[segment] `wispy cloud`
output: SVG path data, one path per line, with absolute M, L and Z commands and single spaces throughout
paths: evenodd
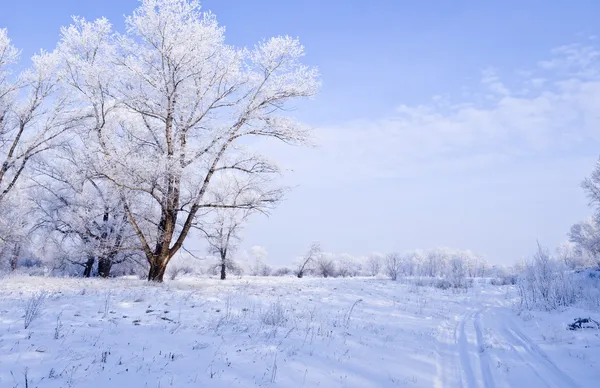
M 414 169 L 429 165 L 452 162 L 461 167 L 460 159 L 469 162 L 476 160 L 497 161 L 521 155 L 571 152 L 586 142 L 599 140 L 600 131 L 600 51 L 589 45 L 576 44 L 553 49 L 549 58 L 536 64 L 514 83 L 504 82 L 495 68 L 483 69 L 480 88 L 472 93 L 469 101 L 436 96 L 430 103 L 416 106 L 401 105 L 387 117 L 376 120 L 353 121 L 322 129 L 317 132 L 321 146 L 312 161 L 306 162 L 313 173 L 322 173 L 331 176 L 349 173 L 352 177 L 372 175 L 375 170 L 384 175 L 409 173 Z
M 552 50 L 553 57 L 549 59 L 540 61 L 538 64 L 540 68 L 547 70 L 558 70 L 577 77 L 598 77 L 600 69 L 600 50 L 595 46 L 583 43 L 573 43 L 575 44 L 563 45 Z
M 600 64 L 593 62 L 595 46 L 574 45 L 567 49 L 554 49 L 546 60 L 552 67 L 539 62 L 524 71 L 517 72 L 513 69 L 484 69 L 477 85 L 466 85 L 453 95 L 442 90 L 426 104 L 417 105 L 401 104 L 390 114 L 377 120 L 360 120 L 317 129 L 319 148 L 270 148 L 270 152 L 286 167 L 295 169 L 295 173 L 287 175 L 290 183 L 301 185 L 264 228 L 274 233 L 283 228 L 293 229 L 294 239 L 303 236 L 307 242 L 316 237 L 335 245 L 332 249 L 365 253 L 370 250 L 405 249 L 446 245 L 473 249 L 490 254 L 494 260 L 515 260 L 535 246 L 536 239 L 550 245 L 557 244 L 564 238 L 569 225 L 588 212 L 584 195 L 577 184 L 592 168 L 600 133 Z
M 506 96 L 510 95 L 510 91 L 501 81 L 498 75 L 496 70 L 493 68 L 488 68 L 482 71 L 482 76 L 481 80 L 482 84 L 488 88 L 492 92 L 499 95 Z

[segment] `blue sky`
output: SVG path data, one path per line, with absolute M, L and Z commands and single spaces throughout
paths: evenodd
M 298 36 L 307 49 L 307 61 L 320 67 L 324 88 L 315 100 L 299 104 L 297 115 L 316 128 L 318 149 L 289 149 L 274 147 L 271 151 L 290 170 L 284 180 L 297 187 L 269 219 L 255 219 L 246 231 L 244 246 L 263 245 L 272 263 L 287 263 L 313 240 L 320 240 L 326 250 L 354 254 L 444 246 L 473 249 L 500 263 L 511 263 L 535 250 L 536 239 L 553 247 L 564 239 L 571 224 L 591 213 L 578 183 L 590 172 L 600 152 L 600 38 L 600 5 L 595 1 L 418 1 L 344 1 L 208 0 L 203 2 L 227 28 L 227 38 L 231 44 L 251 46 L 260 39 L 282 34 Z M 70 14 L 93 19 L 104 15 L 121 29 L 124 15 L 136 8 L 137 0 L 80 1 L 76 0 L 6 0 L 0 15 L 0 27 L 6 27 L 15 45 L 28 57 L 40 48 L 53 49 L 61 26 L 70 22 Z

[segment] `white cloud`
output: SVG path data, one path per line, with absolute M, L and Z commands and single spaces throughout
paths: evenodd
M 496 70 L 492 68 L 490 68 L 483 70 L 481 81 L 483 85 L 487 87 L 489 90 L 495 94 L 506 96 L 510 94 L 509 89 L 501 82 Z
M 364 253 L 374 249 L 395 250 L 444 245 L 475 249 L 489 254 L 496 260 L 512 261 L 534 248 L 536 239 L 550 245 L 560 242 L 571 224 L 587 212 L 585 197 L 577 184 L 592 167 L 600 132 L 600 63 L 595 62 L 596 48 L 580 45 L 554 50 L 549 59 L 506 81 L 489 69 L 484 72 L 480 91 L 457 90 L 453 99 L 443 90 L 423 105 L 401 105 L 386 117 L 342 123 L 317 130 L 319 148 L 270 148 L 269 152 L 286 167 L 295 169 L 295 174 L 287 174 L 289 183 L 301 185 L 268 222 L 271 233 L 287 230 L 290 245 L 298 240 L 306 244 L 316 236 L 333 249 Z M 276 255 L 278 247 L 274 244 L 267 247 Z
M 600 51 L 597 47 L 580 43 L 575 43 L 558 47 L 552 50 L 553 58 L 541 61 L 537 64 L 543 69 L 548 70 L 558 70 L 566 73 L 572 76 L 581 77 L 588 77 L 597 78 L 600 74 Z
M 556 49 L 548 62 L 557 65 L 550 72 L 545 64 L 530 72 L 530 77 L 512 89 L 528 88 L 526 95 L 514 93 L 502 83 L 495 70 L 487 69 L 483 74 L 484 90 L 469 103 L 454 104 L 446 97 L 435 96 L 430 104 L 417 106 L 400 105 L 390 116 L 376 120 L 356 121 L 319 129 L 317 133 L 321 146 L 308 163 L 311 173 L 324 174 L 331 178 L 348 173 L 355 179 L 359 176 L 371 176 L 375 170 L 383 175 L 398 174 L 424 166 L 459 159 L 471 160 L 484 159 L 496 160 L 517 155 L 551 153 L 572 151 L 586 142 L 598 140 L 600 132 L 600 63 L 592 62 L 598 51 L 588 46 L 573 45 Z M 486 90 L 493 92 L 493 100 L 487 101 L 480 97 L 486 94 Z

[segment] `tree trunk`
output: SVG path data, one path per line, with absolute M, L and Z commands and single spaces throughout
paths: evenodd
M 148 277 L 148 281 L 163 282 L 163 280 L 167 265 L 168 261 L 166 260 L 155 259 L 150 262 L 150 267 Z
M 20 244 L 16 244 L 13 249 L 12 255 L 10 261 L 10 266 L 12 272 L 16 271 L 18 265 L 18 261 L 20 254 Z
M 112 265 L 112 261 L 110 258 L 106 257 L 100 257 L 98 263 L 98 275 L 101 277 L 106 278 L 110 276 L 110 272 Z
M 220 278 L 221 280 L 225 280 L 226 278 L 226 265 L 227 264 L 223 263 L 221 265 L 221 273 Z
M 299 271 L 297 274 L 298 279 L 299 278 L 302 278 L 303 276 L 303 271 Z
M 89 257 L 84 267 L 84 271 L 83 276 L 88 278 L 91 277 L 93 266 L 95 261 L 94 257 Z

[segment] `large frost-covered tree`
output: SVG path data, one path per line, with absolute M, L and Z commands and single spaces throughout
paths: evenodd
M 281 197 L 281 190 L 273 186 L 268 177 L 279 170 L 266 157 L 251 150 L 255 137 L 266 137 L 294 144 L 306 143 L 309 130 L 288 116 L 285 108 L 290 101 L 316 94 L 319 84 L 317 71 L 300 63 L 305 51 L 297 40 L 286 36 L 273 38 L 261 42 L 251 49 L 233 47 L 225 43 L 224 28 L 219 26 L 214 15 L 201 12 L 199 2 L 192 0 L 142 0 L 138 9 L 126 19 L 126 33 L 115 32 L 106 18 L 91 22 L 75 17 L 73 25 L 63 29 L 57 52 L 62 57 L 62 75 L 80 102 L 79 107 L 90 116 L 85 129 L 81 133 L 81 139 L 91 157 L 94 172 L 117 188 L 123 201 L 125 213 L 139 240 L 150 267 L 148 280 L 161 281 L 170 260 L 182 247 L 202 211 L 214 207 L 253 209 L 270 205 Z M 232 190 L 242 189 L 239 195 L 230 195 Z M 235 198 L 235 202 L 224 202 L 222 198 Z M 244 183 L 231 185 L 231 181 Z
M 41 53 L 33 57 L 31 67 L 16 75 L 13 68 L 19 60 L 19 51 L 12 45 L 5 29 L 0 29 L 0 211 L 2 215 L 0 222 L 0 242 L 3 254 L 10 250 L 11 269 L 15 269 L 18 257 L 28 233 L 27 203 L 23 199 L 23 179 L 32 160 L 61 143 L 65 132 L 75 127 L 79 121 L 77 115 L 73 115 L 72 106 L 67 95 L 61 92 L 59 75 L 57 71 L 58 58 L 55 54 Z

